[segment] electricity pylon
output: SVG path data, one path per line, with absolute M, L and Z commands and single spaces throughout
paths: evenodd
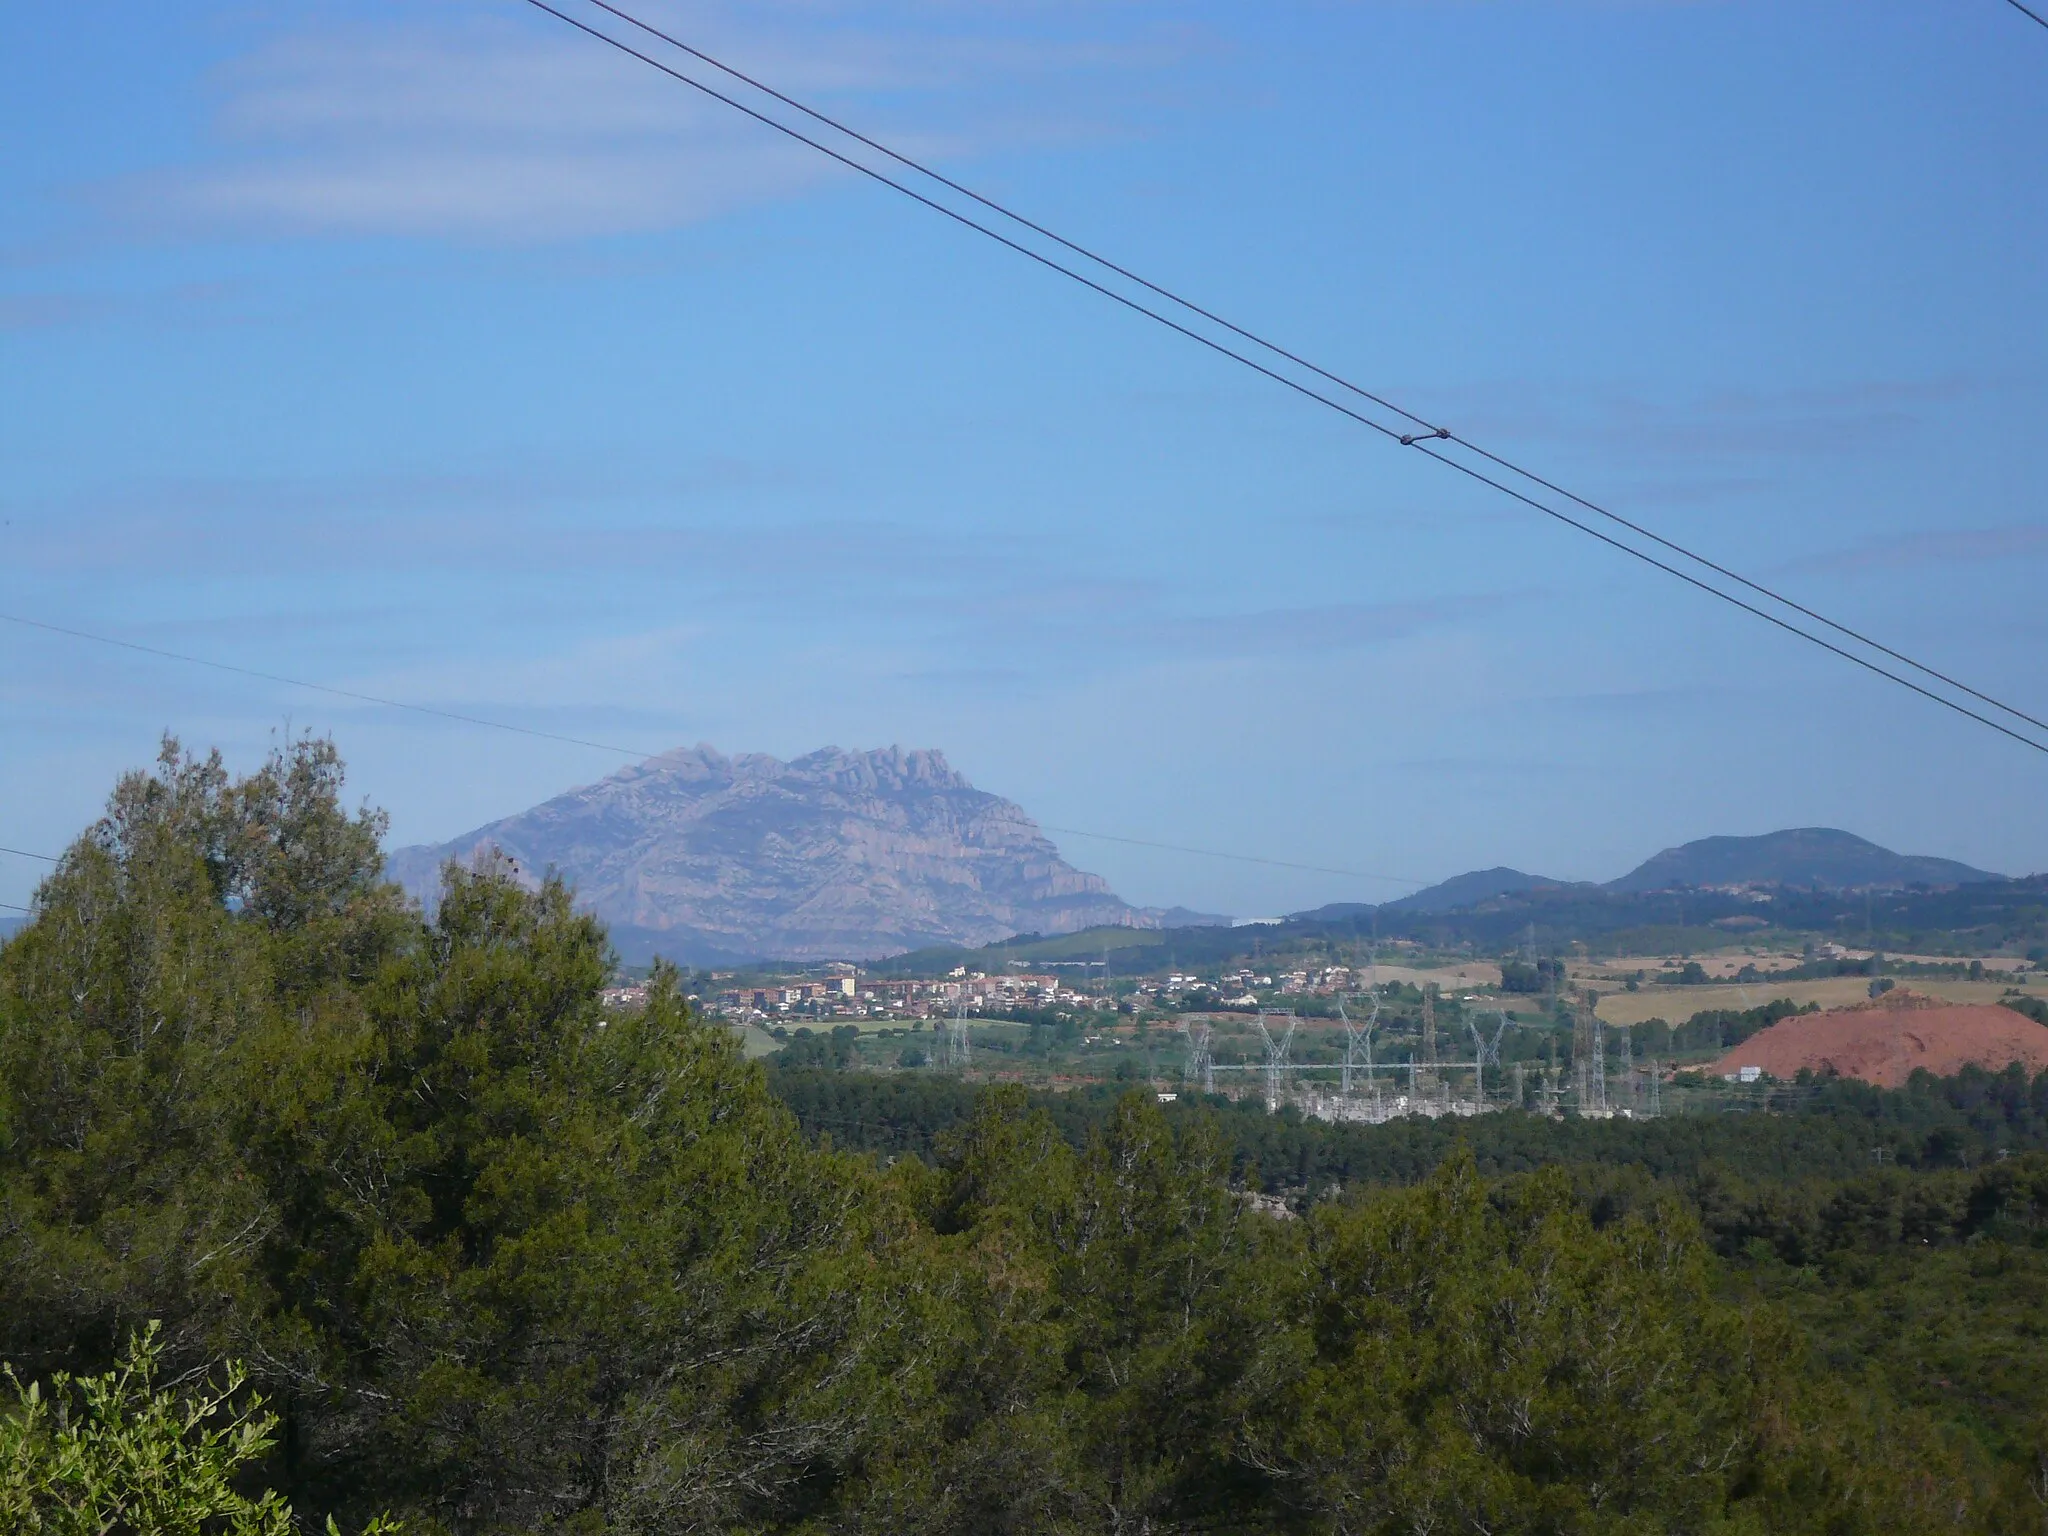
M 1381 1004 L 1375 985 L 1370 990 L 1371 1012 L 1362 1025 L 1351 1022 L 1341 996 L 1336 1000 L 1346 1037 L 1341 1079 L 1341 1092 L 1347 1099 L 1353 1092 L 1361 1058 L 1366 1085 L 1372 1100 L 1374 1117 L 1379 1116 L 1380 1092 L 1373 1056 L 1373 1040 Z M 1372 970 L 1376 976 L 1376 963 Z
M 949 1024 L 946 1045 L 947 1065 L 952 1068 L 965 1071 L 969 1063 L 970 1049 L 964 992 L 956 1006 L 956 1012 Z
M 1182 1018 L 1180 1028 L 1188 1043 L 1188 1057 L 1185 1076 L 1190 1080 L 1199 1080 L 1204 1094 L 1214 1094 L 1214 1074 L 1211 1047 L 1212 1026 L 1206 1021 L 1192 1023 Z
M 1499 1065 L 1501 1042 L 1510 1022 L 1505 1010 L 1496 1010 L 1499 1021 L 1490 1043 L 1484 1038 L 1474 1015 L 1468 1015 L 1466 1019 L 1474 1040 L 1475 1088 L 1475 1103 L 1483 1106 L 1485 1101 L 1484 1078 L 1484 1067 L 1489 1059 Z
M 1266 1100 L 1268 1112 L 1275 1112 L 1279 1106 L 1282 1074 L 1287 1070 L 1287 1058 L 1299 1020 L 1290 1012 L 1286 1030 L 1277 1042 L 1267 1026 L 1265 1010 L 1261 1010 L 1257 1018 L 1257 1027 L 1264 1045 L 1266 1058 L 1265 1074 L 1267 1082 Z
M 1574 1032 L 1573 1061 L 1576 1106 L 1580 1114 L 1603 1113 L 1607 1110 L 1606 1077 L 1604 1057 L 1604 1031 L 1595 1004 L 1582 1001 L 1574 1004 Z

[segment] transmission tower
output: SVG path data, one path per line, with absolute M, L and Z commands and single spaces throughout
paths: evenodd
M 1495 1010 L 1499 1021 L 1490 1041 L 1485 1039 L 1477 1021 L 1476 1015 L 1467 1015 L 1467 1023 L 1473 1038 L 1475 1077 L 1475 1104 L 1481 1107 L 1485 1105 L 1484 1068 L 1489 1059 L 1498 1066 L 1502 1041 L 1510 1022 L 1505 1010 Z M 1518 1095 L 1519 1101 L 1519 1067 L 1518 1063 Z
M 970 1047 L 966 1013 L 966 1003 L 964 992 L 956 1005 L 955 1015 L 949 1024 L 946 1046 L 947 1064 L 951 1068 L 964 1071 L 969 1065 Z
M 1350 1019 L 1341 994 L 1336 999 L 1336 1006 L 1345 1036 L 1345 1048 L 1340 1074 L 1340 1093 L 1347 1097 L 1352 1093 L 1354 1078 L 1354 1059 L 1358 1054 L 1359 1030 Z
M 1639 1092 L 1635 1074 L 1632 1047 L 1632 1031 L 1625 1028 L 1621 1034 L 1621 1078 L 1631 1114 L 1640 1112 Z
M 1376 958 L 1369 971 L 1368 993 L 1370 1004 L 1370 1016 L 1360 1025 L 1350 1019 L 1341 995 L 1336 999 L 1346 1038 L 1341 1077 L 1341 1092 L 1347 1096 L 1353 1093 L 1355 1074 L 1362 1062 L 1368 1081 L 1373 1080 L 1372 1039 L 1382 1005 L 1376 985 Z
M 1192 1023 L 1183 1018 L 1179 1026 L 1188 1043 L 1188 1057 L 1185 1072 L 1189 1080 L 1199 1080 L 1204 1094 L 1214 1094 L 1214 1070 L 1211 1046 L 1212 1026 L 1206 1020 Z
M 1648 1059 L 1648 1114 L 1652 1117 L 1661 1117 L 1661 1077 L 1659 1059 L 1653 1056 Z
M 1265 1048 L 1266 1104 L 1269 1113 L 1278 1110 L 1281 1096 L 1280 1090 L 1283 1073 L 1288 1069 L 1287 1058 L 1299 1020 L 1291 1013 L 1287 1015 L 1287 1027 L 1277 1041 L 1267 1026 L 1265 1010 L 1261 1010 L 1257 1018 L 1257 1027 Z
M 1422 1029 L 1421 1043 L 1423 1062 L 1433 1068 L 1438 1062 L 1436 1031 L 1435 1005 L 1438 989 L 1434 983 L 1425 984 L 1423 998 Z
M 1574 1033 L 1573 1056 L 1575 1100 L 1579 1114 L 1603 1113 L 1607 1109 L 1604 1055 L 1604 1036 L 1596 1008 L 1582 1000 L 1574 1004 Z
M 1385 1120 L 1373 1051 L 1373 1039 L 1382 1004 L 1382 998 L 1378 988 L 1376 955 L 1377 917 L 1375 913 L 1374 924 L 1374 947 L 1369 968 L 1368 978 L 1371 1000 L 1371 1010 L 1365 1030 L 1365 1064 L 1374 1120 L 1378 1122 Z

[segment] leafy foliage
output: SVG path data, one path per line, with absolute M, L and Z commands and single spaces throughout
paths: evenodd
M 382 883 L 374 815 L 344 811 L 332 746 L 301 740 L 242 782 L 168 744 L 155 774 L 131 776 L 39 894 L 37 920 L 0 952 L 0 1352 L 33 1373 L 99 1380 L 149 1318 L 148 1367 L 190 1381 L 237 1357 L 277 1418 L 247 1400 L 209 1452 L 215 1472 L 269 1479 L 246 1518 L 401 1515 L 418 1528 L 451 1532 L 1197 1532 L 1986 1530 L 2016 1517 L 2024 1434 L 1973 1462 L 1914 1390 L 1821 1367 L 1796 1325 L 1802 1299 L 1743 1292 L 1744 1277 L 1835 1253 L 1842 1233 L 1893 1229 L 1868 1191 L 1786 1193 L 1791 1165 L 1864 1176 L 1873 1143 L 1897 1152 L 1897 1230 L 1922 1231 L 1914 1190 L 1943 1190 L 1941 1253 L 1981 1240 L 2030 1246 L 2039 1202 L 2031 1163 L 1939 1172 L 2042 1135 L 2043 1085 L 2008 1077 L 1874 1098 L 1822 1084 L 1799 1115 L 1603 1127 L 1489 1115 L 1460 1144 L 1448 1127 L 1329 1128 L 1211 1103 L 1161 1109 L 1148 1094 L 1037 1097 L 835 1071 L 839 1041 L 816 1035 L 770 1074 L 685 1007 L 675 973 L 656 969 L 644 1010 L 608 1016 L 598 999 L 615 957 L 564 888 L 490 862 L 449 870 L 431 915 Z M 54 1430 L 24 1406 L 5 1444 L 44 1457 Z M 192 1529 L 233 1530 L 244 1506 L 223 1503 Z M 185 1411 L 150 1387 L 138 1424 Z
M 181 1395 L 157 1386 L 160 1345 L 155 1324 L 134 1336 L 112 1371 L 75 1380 L 60 1371 L 45 1396 L 40 1382 L 24 1385 L 7 1370 L 17 1402 L 0 1420 L 0 1521 L 21 1536 L 100 1536 L 119 1530 L 166 1536 L 291 1536 L 292 1510 L 273 1490 L 251 1500 L 236 1489 L 237 1475 L 270 1450 L 276 1419 L 264 1413 L 261 1397 L 243 1393 L 243 1370 L 230 1364 L 220 1385 Z M 402 1527 L 380 1516 L 365 1526 L 365 1536 L 397 1536 Z

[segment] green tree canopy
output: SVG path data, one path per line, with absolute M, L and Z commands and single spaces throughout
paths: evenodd
M 608 1015 L 599 996 L 615 965 L 604 933 L 561 884 L 489 859 L 448 871 L 431 914 L 382 881 L 377 815 L 348 809 L 332 744 L 297 740 L 244 780 L 169 743 L 154 773 L 129 776 L 38 894 L 36 919 L 0 952 L 0 1354 L 31 1375 L 103 1376 L 138 1328 L 171 1376 L 192 1381 L 236 1357 L 276 1414 L 242 1459 L 302 1515 L 362 1523 L 387 1507 L 424 1531 L 491 1532 L 1499 1532 L 1984 1530 L 1997 1518 L 1938 1434 L 1873 1388 L 1815 1367 L 1773 1306 L 1735 1307 L 1694 1217 L 1653 1199 L 1598 1202 L 1565 1173 L 1486 1182 L 1467 1150 L 1407 1189 L 1357 1181 L 1298 1220 L 1271 1207 L 1210 1116 L 1165 1115 L 1146 1093 L 1124 1095 L 1073 1138 L 1014 1090 L 985 1092 L 925 1161 L 883 1162 L 808 1139 L 727 1029 L 692 1017 L 673 971 L 657 968 L 644 1010 Z M 2031 1232 L 2030 1168 L 1985 1193 L 1984 1231 Z M 52 1445 L 23 1406 L 6 1445 Z

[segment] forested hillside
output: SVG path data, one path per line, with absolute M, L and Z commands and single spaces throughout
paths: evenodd
M 2039 1141 L 2040 1085 L 2000 1081 L 1924 1102 L 1843 1100 L 1839 1116 L 1756 1117 L 1747 1162 L 1719 1132 L 1672 1130 L 1661 1150 L 1607 1130 L 1492 1116 L 1466 1139 L 1415 1126 L 1383 1142 L 1313 1142 L 1301 1123 L 1203 1107 L 1169 1115 L 1145 1095 L 1040 1102 L 997 1088 L 931 1113 L 905 1104 L 897 1142 L 871 1134 L 879 1108 L 831 1093 L 850 1076 L 777 1080 L 685 1009 L 671 972 L 656 970 L 645 1012 L 606 1015 L 607 937 L 557 883 L 530 892 L 493 867 L 450 871 L 431 919 L 381 880 L 380 819 L 344 811 L 334 749 L 306 740 L 245 781 L 170 747 L 154 773 L 131 775 L 40 892 L 36 921 L 0 950 L 0 1358 L 96 1423 L 61 1373 L 148 1359 L 168 1402 L 260 1390 L 276 1423 L 226 1463 L 265 1520 L 357 1529 L 385 1510 L 414 1532 L 1886 1532 L 2039 1530 L 2041 1426 L 1995 1394 L 2026 1397 L 2025 1364 L 1944 1377 L 1974 1394 L 1965 1413 L 1921 1377 L 1907 1308 L 1947 1291 L 1952 1352 L 1964 1368 L 1992 1353 L 1970 1318 L 2037 1348 L 2048 1177 L 2022 1147 Z M 58 1523 L 56 1487 L 84 1455 L 28 1398 L 0 1427 L 0 1508 L 25 1529 L 130 1528 Z M 1297 1213 L 1247 1199 L 1266 1183 L 1298 1192 Z M 1831 1332 L 1817 1297 L 1866 1298 Z M 1912 1152 L 1862 1172 L 1857 1140 Z M 164 1530 L 230 1529 L 219 1504 Z

